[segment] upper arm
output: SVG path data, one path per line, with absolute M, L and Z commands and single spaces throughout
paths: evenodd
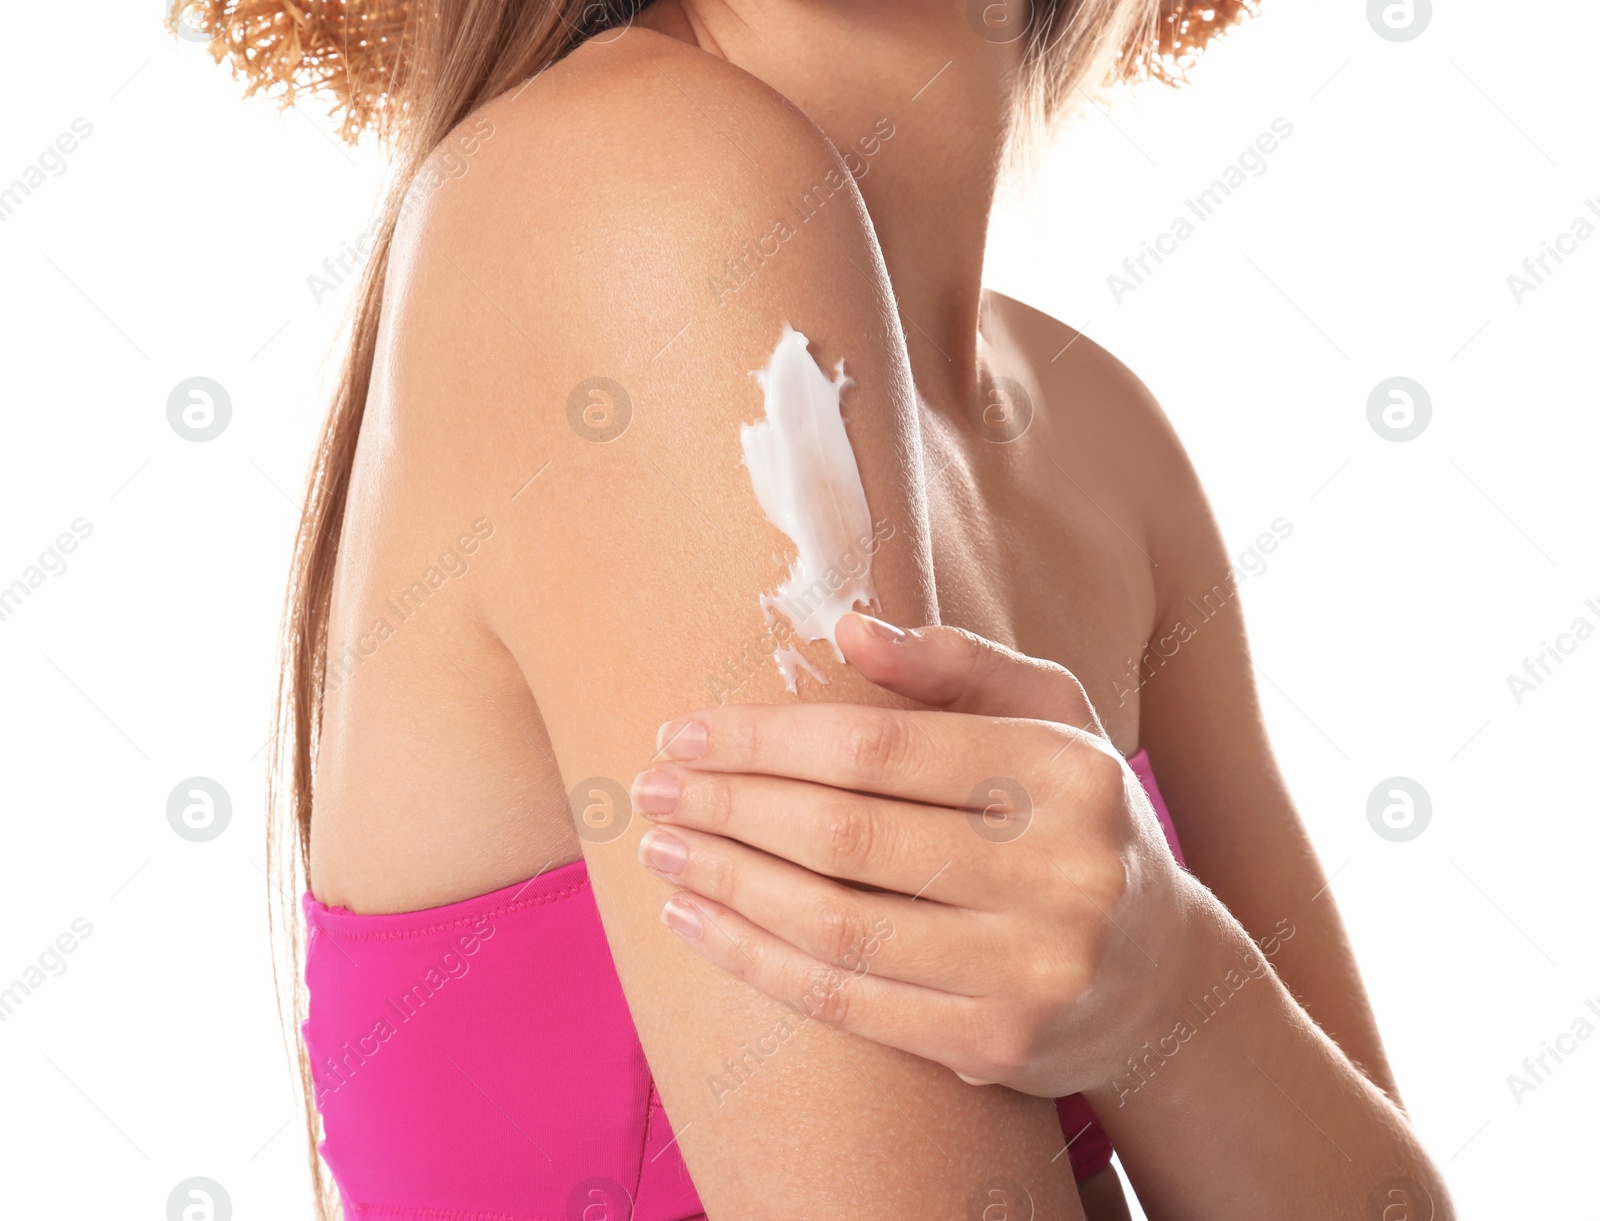
M 566 786 L 610 780 L 623 792 L 652 758 L 659 724 L 708 703 L 786 700 L 758 599 L 775 588 L 790 554 L 786 539 L 762 517 L 741 459 L 739 423 L 759 418 L 762 397 L 750 371 L 762 367 L 786 320 L 809 336 L 820 364 L 847 361 L 846 419 L 875 522 L 887 526 L 871 565 L 884 612 L 896 622 L 937 622 L 912 389 L 902 335 L 864 210 L 836 154 L 801 116 L 728 69 L 638 54 L 610 89 L 592 61 L 569 62 L 565 81 L 529 88 L 539 110 L 491 107 L 496 134 L 452 196 L 434 206 L 409 241 L 390 295 L 397 311 L 425 319 L 391 375 L 433 381 L 451 405 L 438 452 L 500 508 L 504 527 L 483 598 L 489 621 L 520 665 L 542 713 Z M 637 864 L 637 821 L 615 838 L 589 837 L 582 846 L 610 946 L 640 1037 L 709 1216 L 957 1215 L 982 1180 L 1000 1174 L 1027 1185 L 1042 1217 L 1078 1215 L 1053 1103 L 998 1088 L 970 1088 L 941 1067 L 806 1020 L 703 961 L 658 921 L 669 889 Z M 878 703 L 885 695 L 813 649 L 830 685 L 803 686 L 802 698 Z M 732 292 L 729 266 L 786 217 L 790 230 Z M 827 199 L 802 223 L 788 202 L 822 186 Z
M 1150 512 L 1160 611 L 1141 695 L 1141 737 L 1152 759 L 1191 871 L 1222 901 L 1268 955 L 1276 971 L 1307 1012 L 1379 1088 L 1398 1100 L 1397 1090 L 1349 942 L 1321 864 L 1274 759 L 1261 709 L 1232 562 L 1191 463 L 1147 390 L 1128 374 L 1132 389 L 1158 431 L 1148 460 L 1159 477 L 1162 501 Z

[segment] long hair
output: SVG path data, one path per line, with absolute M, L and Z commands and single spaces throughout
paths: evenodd
M 279 636 L 278 682 L 269 742 L 267 774 L 269 918 L 275 948 L 274 971 L 282 1014 L 294 1043 L 305 1108 L 307 1150 L 319 1221 L 337 1216 L 339 1201 L 317 1152 L 318 1121 L 310 1062 L 299 1030 L 308 1005 L 302 976 L 306 935 L 294 901 L 308 883 L 312 790 L 327 673 L 330 603 L 352 469 L 374 362 L 388 258 L 406 190 L 433 150 L 473 111 L 550 67 L 595 34 L 628 23 L 646 0 L 178 0 L 168 20 L 208 37 L 213 58 L 230 62 L 250 94 L 264 89 L 289 106 L 301 91 L 329 96 L 346 141 L 371 131 L 391 152 L 391 173 L 371 247 L 347 317 L 348 343 L 308 474 Z M 1026 47 L 1020 132 L 1037 130 L 1071 107 L 1074 93 L 1142 75 L 1175 82 L 1212 35 L 1254 8 L 1254 0 L 1011 0 L 986 6 L 967 4 L 976 22 L 1016 21 Z

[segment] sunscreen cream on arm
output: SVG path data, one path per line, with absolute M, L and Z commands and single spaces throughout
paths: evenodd
M 785 617 L 794 631 L 789 643 L 779 647 L 774 658 L 790 691 L 797 690 L 798 669 L 803 668 L 820 682 L 827 681 L 795 646 L 827 639 L 843 662 L 834 633 L 841 617 L 855 609 L 876 609 L 878 601 L 870 570 L 873 526 L 861 477 L 841 414 L 841 391 L 854 383 L 844 373 L 841 359 L 831 379 L 809 354 L 807 337 L 786 324 L 765 369 L 754 373 L 764 393 L 765 420 L 741 426 L 742 447 L 755 495 L 767 519 L 791 540 L 797 552 L 784 581 L 774 593 L 762 595 L 761 604 L 769 628 Z

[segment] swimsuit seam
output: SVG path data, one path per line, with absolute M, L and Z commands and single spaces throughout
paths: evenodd
M 632 1191 L 633 1210 L 637 1211 L 645 1173 L 645 1157 L 650 1151 L 654 1116 L 651 1100 L 655 1093 L 654 1082 L 646 1061 L 645 1079 L 649 1083 L 644 1098 L 644 1111 L 643 1136 L 639 1156 L 639 1168 Z
M 590 887 L 589 881 L 584 879 L 551 893 L 511 901 L 478 913 L 412 929 L 357 931 L 332 928 L 321 922 L 322 918 L 319 914 L 308 915 L 308 923 L 322 934 L 348 940 L 399 940 L 433 935 L 475 925 L 485 920 L 509 915 L 530 907 L 536 907 L 564 899 Z M 367 918 L 348 912 L 353 919 Z M 382 914 L 369 918 L 382 919 Z M 344 918 L 339 914 L 335 919 Z

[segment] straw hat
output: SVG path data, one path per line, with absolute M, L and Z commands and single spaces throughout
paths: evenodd
M 279 87 L 283 105 L 291 105 L 300 90 L 329 96 L 342 138 L 352 142 L 368 129 L 386 134 L 397 121 L 398 97 L 407 77 L 409 38 L 423 6 L 414 0 L 175 0 L 167 23 L 174 28 L 182 21 L 196 34 L 210 36 L 209 50 L 216 61 L 229 60 L 236 75 L 246 81 L 246 95 Z M 1170 83 L 1181 81 L 1190 65 L 1213 37 L 1256 9 L 1258 0 L 1162 0 L 1155 37 L 1127 49 L 1124 59 L 1127 76 L 1151 76 Z M 625 20 L 644 6 L 644 0 L 579 0 L 572 4 L 596 30 Z

